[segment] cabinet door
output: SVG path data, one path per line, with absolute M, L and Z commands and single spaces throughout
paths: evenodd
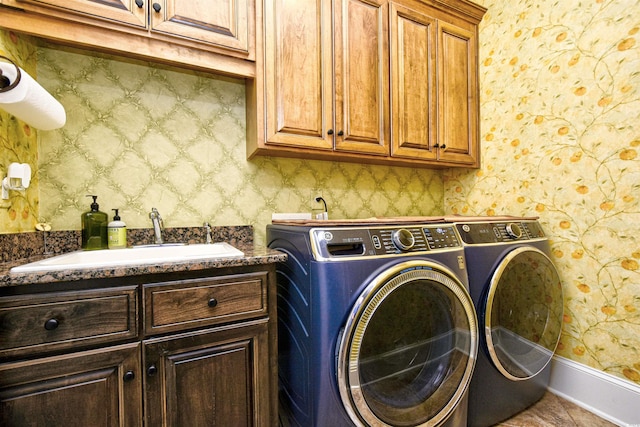
M 140 343 L 135 343 L 96 350 L 0 365 L 0 425 L 8 427 L 45 426 L 85 427 L 140 426 L 142 418 L 141 378 L 139 374 L 140 364 Z
M 144 366 L 147 371 L 145 383 L 145 408 L 146 426 L 226 426 L 268 426 L 270 421 L 270 387 L 267 318 L 235 325 L 144 341 Z
M 266 123 L 265 145 L 270 145 L 333 150 L 333 70 L 332 47 L 332 13 L 331 0 L 265 0 L 264 7 L 264 64 Z
M 138 27 L 147 28 L 147 9 L 146 0 L 19 0 L 27 9 L 29 4 L 37 6 L 46 6 L 64 12 L 77 13 L 83 15 L 100 18 L 109 21 L 114 21 L 127 24 Z
M 392 128 L 392 156 L 433 160 L 438 156 L 435 146 L 437 121 L 436 100 L 436 33 L 437 23 L 435 19 L 410 9 L 392 3 L 391 8 L 391 34 Z
M 145 0 L 150 2 L 151 26 L 151 31 L 180 37 L 190 40 L 210 44 L 237 51 L 254 59 L 255 0 Z
M 340 151 L 349 151 L 359 153 L 389 155 L 389 113 L 388 6 L 386 1 L 360 0 L 342 0 L 336 2 L 334 51 L 335 63 L 335 91 L 336 95 L 335 110 L 335 150 Z
M 439 63 L 438 69 L 439 89 L 438 97 L 439 109 L 438 141 L 440 146 L 439 159 L 448 162 L 465 164 L 476 167 L 479 163 L 478 144 L 478 116 L 477 49 L 475 32 L 440 20 L 438 31 L 439 55 L 438 59 Z

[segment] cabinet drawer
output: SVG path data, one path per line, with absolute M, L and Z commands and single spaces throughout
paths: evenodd
M 213 278 L 197 279 L 144 285 L 144 299 L 145 313 L 144 326 L 146 334 L 155 334 L 259 317 L 267 315 L 267 273 L 254 273 Z
M 107 289 L 39 294 L 25 296 L 0 298 L 0 358 L 16 355 L 23 355 L 41 352 L 48 352 L 81 345 L 98 344 L 137 337 L 138 328 L 137 313 L 137 288 L 132 286 Z

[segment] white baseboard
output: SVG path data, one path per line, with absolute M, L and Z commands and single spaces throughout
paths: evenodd
M 554 356 L 552 363 L 551 377 L 549 387 L 551 392 L 588 410 L 593 413 L 607 420 L 620 426 L 629 427 L 633 426 L 640 427 L 640 386 L 603 372 L 559 356 Z

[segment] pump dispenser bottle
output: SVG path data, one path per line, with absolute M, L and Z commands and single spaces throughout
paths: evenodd
M 118 213 L 119 209 L 111 209 L 116 212 L 112 221 L 108 223 L 108 245 L 109 249 L 115 249 L 126 248 L 126 225 L 121 219 Z
M 97 196 L 93 195 L 87 195 L 87 197 L 93 197 L 93 202 L 91 205 L 90 211 L 86 212 L 81 215 L 82 236 L 81 248 L 84 250 L 108 249 L 108 244 L 107 231 L 108 217 L 106 213 L 99 211 L 99 206 L 97 202 Z

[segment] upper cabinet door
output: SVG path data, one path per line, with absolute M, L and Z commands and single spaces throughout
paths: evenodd
M 265 32 L 264 43 L 264 63 L 266 122 L 266 145 L 274 145 L 333 150 L 333 102 L 332 19 L 331 0 L 265 0 L 264 5 Z
M 336 151 L 348 151 L 357 153 L 389 155 L 389 109 L 388 6 L 386 1 L 350 0 L 336 1 L 334 50 L 335 68 L 335 146 Z
M 437 114 L 436 107 L 436 46 L 437 23 L 434 18 L 395 4 L 391 4 L 391 56 L 392 108 L 391 119 L 393 132 L 392 139 L 392 156 L 434 160 L 437 158 L 436 139 Z
M 115 21 L 119 23 L 123 23 L 138 27 L 147 28 L 147 0 L 19 0 L 20 3 L 31 4 L 41 6 L 52 7 L 67 12 L 76 12 L 94 17 L 101 18 L 108 21 Z
M 254 46 L 255 40 L 253 26 L 248 23 L 255 18 L 255 0 L 144 0 L 150 2 L 151 31 L 180 37 L 197 42 L 210 44 L 233 50 L 248 56 L 252 60 L 255 52 Z
M 256 60 L 256 80 L 248 82 L 248 104 L 247 152 L 249 159 L 257 154 L 420 167 L 479 167 L 478 130 L 477 26 L 486 10 L 467 0 L 264 0 L 264 17 L 257 45 L 264 48 L 264 54 L 258 54 Z
M 438 103 L 439 107 L 439 138 L 440 152 L 439 159 L 444 161 L 475 166 L 479 165 L 478 140 L 478 115 L 477 50 L 475 33 L 466 29 L 441 21 L 439 24 L 438 39 L 440 50 L 438 73 L 439 83 Z

